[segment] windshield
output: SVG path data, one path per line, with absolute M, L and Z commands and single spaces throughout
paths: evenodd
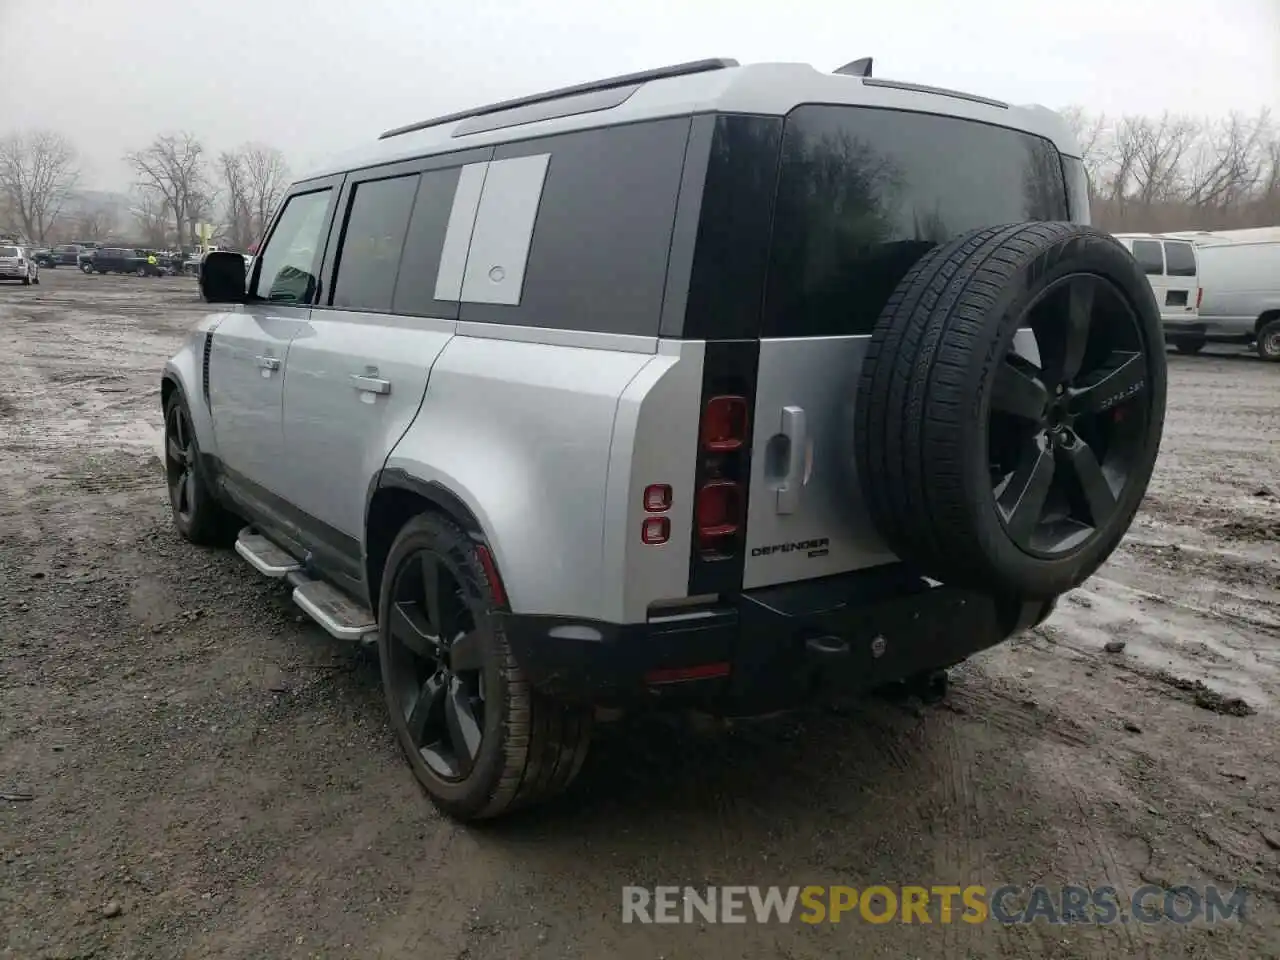
M 5 258 L 12 258 L 17 257 L 21 254 L 17 247 L 9 246 L 0 246 L 0 257 Z

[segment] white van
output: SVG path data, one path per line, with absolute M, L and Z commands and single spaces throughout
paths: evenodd
M 1195 245 L 1188 240 L 1172 238 L 1156 234 L 1131 233 L 1114 235 L 1133 255 L 1143 269 L 1159 306 L 1167 340 L 1182 352 L 1198 352 L 1205 341 L 1196 339 L 1194 333 L 1199 303 L 1199 274 Z
M 1268 360 L 1280 361 L 1280 240 L 1248 242 L 1216 242 L 1197 245 L 1202 297 L 1196 325 L 1198 343 L 1212 342 L 1249 344 L 1254 342 L 1259 355 Z

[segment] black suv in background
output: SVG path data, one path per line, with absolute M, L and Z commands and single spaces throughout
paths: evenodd
M 112 272 L 117 273 L 135 273 L 141 277 L 151 273 L 159 273 L 158 268 L 151 268 L 147 261 L 147 257 L 137 250 L 131 248 L 103 247 L 82 256 L 82 269 L 87 273 L 95 272 L 101 274 Z
M 52 266 L 77 266 L 83 253 L 90 252 L 78 244 L 62 244 L 54 247 L 51 252 L 53 260 Z

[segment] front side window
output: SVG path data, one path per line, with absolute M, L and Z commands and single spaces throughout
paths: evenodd
M 360 183 L 354 188 L 338 261 L 332 301 L 333 306 L 352 310 L 387 311 L 391 308 L 405 236 L 419 179 L 416 175 Z
M 301 304 L 310 303 L 316 292 L 318 263 L 322 250 L 331 190 L 325 189 L 311 193 L 299 194 L 289 198 L 262 255 L 254 293 L 256 298 L 272 302 Z
M 1197 267 L 1193 249 L 1190 243 L 1165 241 L 1164 250 L 1166 261 L 1166 271 L 1168 276 L 1187 277 L 1194 277 L 1197 273 Z
M 1153 240 L 1134 240 L 1132 250 L 1134 257 L 1147 275 L 1162 275 L 1164 271 L 1164 262 L 1161 242 Z
M 810 336 L 868 334 L 895 287 L 919 258 L 934 247 L 972 229 L 1024 221 L 1066 220 L 1068 208 L 1061 158 L 1051 142 L 1023 132 L 953 117 L 862 107 L 811 105 L 798 108 L 788 116 L 784 130 L 765 308 L 764 336 Z

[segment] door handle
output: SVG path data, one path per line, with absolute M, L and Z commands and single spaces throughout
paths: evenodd
M 804 409 L 798 406 L 787 406 L 782 408 L 780 433 L 788 439 L 788 457 L 786 471 L 777 490 L 776 509 L 777 514 L 792 514 L 798 508 L 802 487 L 807 479 L 805 466 L 808 446 L 806 415 Z
M 351 374 L 350 379 L 353 388 L 361 392 L 378 395 L 388 395 L 391 391 L 391 381 L 373 376 Z
M 259 367 L 266 371 L 274 371 L 279 369 L 281 365 L 280 359 L 268 356 L 257 356 L 256 360 Z

